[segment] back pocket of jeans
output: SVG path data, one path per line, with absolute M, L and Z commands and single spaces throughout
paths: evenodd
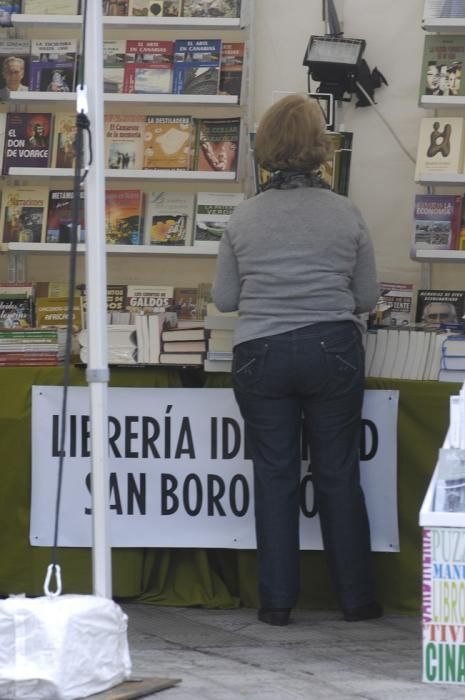
M 363 356 L 360 341 L 356 330 L 349 338 L 348 335 L 331 337 L 323 340 L 319 343 L 326 358 L 329 370 L 333 377 L 348 378 L 358 375 L 363 367 Z
M 234 350 L 232 366 L 232 371 L 234 386 L 240 390 L 249 390 L 258 384 L 263 376 L 268 349 L 268 345 L 259 341 L 251 341 L 237 346 Z

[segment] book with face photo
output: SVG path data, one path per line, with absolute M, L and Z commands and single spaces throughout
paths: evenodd
M 104 119 L 105 133 L 105 168 L 113 170 L 118 169 L 138 170 L 142 169 L 143 163 L 144 137 L 145 120 L 144 116 L 127 114 L 106 114 Z
M 421 71 L 420 88 L 420 97 L 431 95 L 435 96 L 454 97 L 465 95 L 465 79 L 462 80 L 462 73 L 465 68 L 465 36 L 457 34 L 426 34 L 424 38 L 424 44 Z
M 10 167 L 48 167 L 50 159 L 50 153 L 52 122 L 52 115 L 48 113 L 29 113 L 9 112 L 6 117 L 3 174 L 8 174 Z
M 449 324 L 463 324 L 462 320 L 465 312 L 465 290 L 443 290 L 431 289 L 429 290 L 418 290 L 417 295 L 415 322 L 421 324 L 427 328 L 437 328 Z
M 74 168 L 75 159 L 76 113 L 70 112 L 68 113 L 57 113 L 55 116 L 52 143 L 52 148 L 51 167 L 56 168 Z
M 11 39 L 3 38 L 0 42 L 0 90 L 15 91 L 29 91 L 30 61 L 30 40 L 26 39 Z
M 31 40 L 30 90 L 48 92 L 73 92 L 75 85 L 75 80 L 77 49 L 77 40 L 72 39 L 68 40 Z

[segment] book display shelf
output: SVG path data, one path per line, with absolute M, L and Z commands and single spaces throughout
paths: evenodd
M 228 170 L 149 168 L 117 168 L 105 170 L 106 189 L 121 190 L 138 189 L 145 195 L 153 191 L 188 192 L 249 193 L 248 137 L 251 121 L 251 96 L 252 92 L 250 64 L 252 27 L 254 12 L 254 0 L 241 0 L 239 17 L 103 17 L 104 41 L 124 42 L 132 40 L 158 42 L 200 40 L 219 41 L 230 44 L 243 44 L 242 80 L 239 94 L 185 94 L 136 92 L 104 92 L 105 115 L 126 115 L 143 120 L 149 115 L 160 117 L 190 117 L 195 122 L 211 119 L 240 120 L 238 153 L 235 167 Z M 82 15 L 12 14 L 12 29 L 2 30 L 5 39 L 79 39 L 82 25 Z M 12 91 L 3 88 L 0 92 L 0 114 L 15 112 L 28 113 L 75 114 L 76 92 Z M 31 187 L 44 186 L 51 190 L 72 189 L 73 169 L 64 167 L 22 167 L 16 164 L 4 171 L 3 187 Z M 191 256 L 195 259 L 216 257 L 217 248 L 194 245 L 194 233 L 184 245 L 134 245 L 114 244 L 105 246 L 109 255 L 130 256 L 132 260 L 146 256 L 175 256 Z M 10 256 L 41 254 L 66 254 L 69 250 L 69 243 L 40 242 L 10 242 L 0 243 L 0 250 Z M 86 244 L 79 244 L 78 252 L 83 254 Z
M 465 78 L 463 60 L 463 52 L 465 48 L 465 3 L 460 1 L 453 3 L 440 0 L 425 0 L 422 28 L 425 32 L 425 43 L 434 35 L 442 37 L 449 41 L 449 50 L 442 54 L 438 51 L 436 56 L 432 50 L 429 57 L 432 61 L 427 61 L 426 50 L 423 59 L 419 100 L 420 107 L 431 111 L 431 116 L 440 120 L 443 114 L 449 117 L 465 117 Z M 452 192 L 463 194 L 465 186 L 465 171 L 458 172 L 422 172 L 417 163 L 415 182 L 427 188 L 428 195 L 447 191 L 443 188 L 454 188 Z M 422 263 L 465 262 L 465 249 L 420 249 L 412 247 L 411 258 Z M 463 83 L 456 91 L 439 89 L 434 91 L 427 88 L 427 74 L 430 64 L 446 69 L 446 62 L 449 76 L 456 66 L 460 69 L 455 74 L 459 76 L 458 84 Z M 423 94 L 427 92 L 437 92 L 442 94 Z M 430 44 L 434 49 L 434 38 Z

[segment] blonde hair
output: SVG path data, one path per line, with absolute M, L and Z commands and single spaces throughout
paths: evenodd
M 323 115 L 317 101 L 300 94 L 293 94 L 283 98 L 270 107 L 263 116 L 256 132 L 255 151 L 257 162 L 263 167 L 271 171 L 280 170 L 296 170 L 308 172 L 316 170 L 331 157 L 332 145 L 330 139 L 325 132 L 325 124 Z

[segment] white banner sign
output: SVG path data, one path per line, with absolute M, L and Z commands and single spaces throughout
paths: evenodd
M 109 506 L 111 513 L 111 541 L 113 547 L 199 547 L 253 549 L 256 545 L 254 529 L 252 462 L 244 457 L 243 423 L 231 389 L 127 388 L 109 388 Z M 398 391 L 371 391 L 365 393 L 363 433 L 360 449 L 362 478 L 370 518 L 373 550 L 399 551 L 397 516 L 396 469 Z M 58 542 L 59 546 L 84 547 L 92 545 L 90 473 L 89 391 L 87 387 L 69 387 L 68 412 Z M 55 503 L 57 490 L 61 420 L 62 387 L 41 386 L 32 388 L 32 482 L 30 540 L 32 545 L 49 546 L 53 544 Z M 309 459 L 302 448 L 301 549 L 322 549 L 318 517 L 314 507 Z

